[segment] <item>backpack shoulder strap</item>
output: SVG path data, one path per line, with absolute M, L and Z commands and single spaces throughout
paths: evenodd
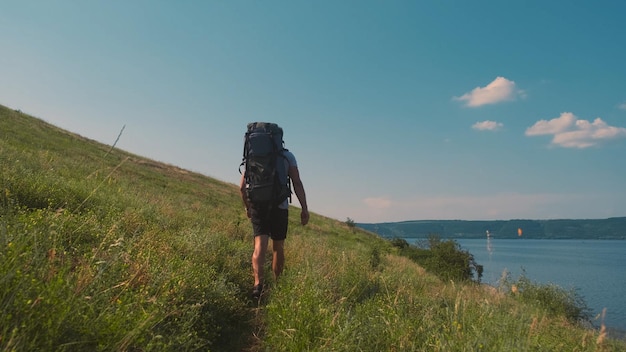
M 248 130 L 245 134 L 244 139 L 243 150 L 243 154 L 242 161 L 239 166 L 239 173 L 242 174 L 241 168 L 245 165 L 248 152 L 248 146 L 250 133 L 250 125 L 248 125 Z

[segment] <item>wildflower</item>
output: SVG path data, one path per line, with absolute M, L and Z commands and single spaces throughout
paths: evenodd
M 597 337 L 596 344 L 598 345 L 602 345 L 606 337 L 606 327 L 603 323 L 601 326 L 601 329 L 598 338 Z

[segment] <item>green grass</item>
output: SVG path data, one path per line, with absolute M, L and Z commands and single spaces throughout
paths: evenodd
M 508 282 L 499 290 L 424 269 L 391 242 L 338 221 L 313 214 L 306 228 L 298 224 L 299 211 L 290 213 L 290 230 L 286 244 L 286 269 L 279 282 L 273 282 L 260 304 L 249 299 L 252 281 L 250 258 L 252 250 L 251 228 L 243 212 L 237 187 L 170 165 L 158 163 L 63 131 L 38 119 L 0 106 L 0 351 L 182 351 L 510 351 L 617 351 L 626 349 L 624 343 L 607 338 L 601 331 L 584 329 L 571 319 L 579 302 L 558 290 L 522 280 Z

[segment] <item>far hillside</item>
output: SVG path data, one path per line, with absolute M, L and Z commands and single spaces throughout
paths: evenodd
M 566 219 L 544 220 L 525 220 L 521 219 L 511 220 L 477 221 L 451 220 L 421 220 L 397 222 L 375 223 L 358 223 L 358 227 L 371 231 L 387 238 L 426 238 L 432 234 L 437 234 L 444 238 L 485 238 L 488 232 L 491 237 L 500 238 L 557 239 L 626 239 L 626 216 L 604 219 Z

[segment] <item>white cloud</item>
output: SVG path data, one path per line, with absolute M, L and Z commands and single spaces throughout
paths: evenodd
M 546 216 L 546 209 L 551 209 L 557 204 L 571 201 L 577 197 L 576 195 L 542 194 L 524 194 L 512 192 L 483 195 L 436 196 L 410 200 L 406 203 L 398 205 L 414 209 L 416 214 L 421 214 L 423 219 L 457 219 L 461 218 L 472 219 L 509 219 L 527 216 L 539 219 L 541 213 Z M 537 214 L 528 215 L 536 210 Z
M 573 114 L 569 112 L 564 112 L 559 117 L 549 120 L 540 120 L 526 130 L 525 134 L 528 136 L 553 135 L 552 144 L 567 148 L 586 148 L 595 146 L 605 141 L 620 138 L 626 138 L 626 128 L 610 126 L 600 118 L 596 118 L 592 123 L 586 120 L 580 120 Z
M 529 136 L 556 134 L 564 132 L 576 123 L 577 117 L 572 113 L 568 112 L 564 112 L 557 118 L 548 121 L 546 120 L 541 120 L 537 122 L 531 127 L 526 130 L 526 135 Z
M 618 108 L 622 110 L 626 110 L 626 102 L 624 103 L 623 103 L 619 105 L 618 104 Z
M 415 220 L 494 220 L 517 219 L 551 219 L 600 218 L 623 216 L 624 202 L 623 192 L 604 193 L 591 189 L 569 192 L 564 193 L 522 193 L 514 191 L 494 193 L 468 194 L 406 194 L 397 198 L 385 197 L 372 197 L 367 200 L 373 205 L 378 205 L 377 209 L 368 205 L 363 198 L 348 198 L 341 202 L 323 202 L 314 207 L 318 213 L 344 220 L 349 216 L 357 222 L 366 223 Z
M 497 77 L 496 79 L 484 87 L 477 87 L 470 92 L 465 94 L 460 97 L 455 97 L 452 99 L 465 102 L 465 106 L 470 107 L 477 107 L 490 104 L 494 104 L 506 101 L 510 101 L 515 99 L 517 95 L 524 97 L 525 93 L 521 90 L 517 89 L 514 81 L 511 81 L 503 77 Z
M 389 198 L 385 197 L 371 197 L 369 198 L 365 198 L 363 201 L 368 207 L 378 209 L 383 209 L 391 207 L 392 203 L 392 202 Z
M 448 220 L 459 219 L 468 220 L 525 219 L 547 219 L 615 216 L 615 211 L 599 207 L 593 208 L 596 213 L 590 214 L 589 209 L 581 205 L 592 203 L 599 203 L 600 195 L 596 194 L 561 194 L 543 193 L 525 194 L 512 192 L 494 194 L 476 195 L 422 195 L 405 199 L 389 199 L 384 197 L 368 198 L 368 202 L 379 206 L 375 208 L 370 206 L 350 208 L 354 212 L 350 216 L 360 222 L 371 222 L 402 221 L 419 219 L 424 220 Z M 336 210 L 338 219 L 345 218 L 345 208 Z
M 473 129 L 481 131 L 496 131 L 502 128 L 503 124 L 498 122 L 486 120 L 487 121 L 478 122 L 473 125 L 472 126 Z

